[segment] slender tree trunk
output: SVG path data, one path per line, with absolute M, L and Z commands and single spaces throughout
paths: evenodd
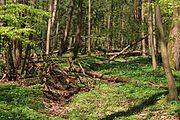
M 145 6 L 144 8 L 145 2 L 145 0 L 142 0 L 142 5 L 141 3 L 142 7 L 141 13 L 142 12 L 141 14 L 142 16 L 141 20 L 142 18 L 142 25 L 144 25 L 145 21 L 145 15 L 144 17 L 145 11 Z M 145 38 L 142 42 L 142 55 L 145 56 L 146 54 L 146 43 Z M 142 36 L 143 38 L 145 34 L 145 31 L 144 33 L 145 29 L 144 31 L 143 29 Z
M 110 11 L 111 11 L 109 16 L 108 17 L 108 50 L 111 51 L 112 50 L 113 40 L 113 0 L 111 0 L 111 4 Z
M 53 40 L 53 50 L 57 50 L 58 47 L 58 43 L 59 41 L 58 41 L 58 38 L 59 38 L 59 25 L 61 25 L 59 24 L 59 20 L 56 21 L 56 29 L 55 29 L 55 36 Z M 58 12 L 58 11 L 57 11 Z M 57 14 L 58 14 L 58 13 Z
M 57 10 L 57 6 L 58 0 L 54 0 L 53 10 L 52 15 L 52 20 L 51 24 L 52 28 L 53 28 L 55 21 Z
M 157 47 L 158 43 L 157 45 L 156 35 L 156 31 L 154 29 L 153 34 L 153 41 L 154 47 L 155 57 L 157 57 L 158 51 Z M 153 13 L 153 26 L 155 29 L 156 24 L 155 13 Z M 155 8 L 154 6 L 154 10 L 155 12 Z
M 173 76 L 171 68 L 170 69 L 169 58 L 167 48 L 167 44 L 166 44 L 164 32 L 162 23 L 160 11 L 160 7 L 158 6 L 156 6 L 156 18 L 157 26 L 159 30 L 160 36 L 160 41 L 159 41 L 161 49 L 161 53 L 163 64 L 164 69 L 167 77 L 168 82 L 169 94 L 169 99 L 172 100 L 178 100 L 178 96 L 177 89 L 175 84 L 175 80 Z
M 78 6 L 77 21 L 77 27 L 76 40 L 74 46 L 73 55 L 72 59 L 75 60 L 76 56 L 77 58 L 80 43 L 81 41 L 81 29 L 82 25 L 81 27 L 82 21 L 82 6 L 83 0 L 78 0 Z
M 57 26 L 55 26 L 57 22 L 57 9 L 58 5 L 57 7 L 58 3 L 58 0 L 54 0 L 52 14 L 51 28 L 51 36 L 53 36 L 51 41 L 51 45 L 50 46 L 52 50 L 54 49 L 56 36 L 57 34 L 56 33 L 56 28 Z M 56 34 L 54 36 L 53 32 L 54 33 Z M 58 27 L 59 27 L 60 26 L 58 26 Z M 55 31 L 55 32 L 54 32 L 54 31 Z
M 24 73 L 27 62 L 28 58 L 30 55 L 30 50 L 31 48 L 29 44 L 28 44 L 26 48 L 24 60 L 22 65 L 21 74 L 22 76 Z
M 53 0 L 50 0 L 49 9 L 50 14 L 48 22 L 48 28 L 47 33 L 46 46 L 46 55 L 48 56 L 49 55 L 50 47 L 51 31 L 52 19 L 52 5 L 53 1 L 52 3 Z
M 22 54 L 22 45 L 21 41 L 14 40 L 12 41 L 13 43 L 13 49 L 12 47 L 13 51 L 12 57 L 13 56 L 14 67 L 17 69 L 19 68 L 21 64 Z
M 67 16 L 66 20 L 66 24 L 64 32 L 64 37 L 61 41 L 60 50 L 59 51 L 59 55 L 61 55 L 65 52 L 67 51 L 69 43 L 69 40 L 68 39 L 71 25 L 72 15 L 73 13 L 75 0 L 70 0 L 70 2 Z
M 13 46 L 13 41 L 9 40 L 8 41 L 8 49 L 6 55 L 6 63 L 7 61 L 6 65 L 7 63 L 8 75 L 8 80 L 12 81 L 10 80 L 16 80 L 17 79 L 16 75 L 16 71 L 13 60 L 13 54 L 12 56 L 13 48 L 12 50 Z
M 107 17 L 107 30 L 108 28 L 107 37 L 107 48 L 109 51 L 110 47 L 110 26 L 111 16 L 109 14 Z
M 149 42 L 151 51 L 152 63 L 153 69 L 156 69 L 157 68 L 157 64 L 155 51 L 154 47 L 155 49 L 153 39 L 153 20 L 152 5 L 152 0 L 149 0 L 150 5 L 149 8 L 149 23 L 148 21 L 149 25 Z
M 91 0 L 89 0 L 88 3 L 88 53 L 90 56 L 91 52 Z

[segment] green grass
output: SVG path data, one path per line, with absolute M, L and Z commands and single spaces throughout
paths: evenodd
M 128 118 L 130 119 L 132 117 L 138 119 L 137 116 L 134 116 L 136 113 L 141 111 L 145 108 L 151 105 L 154 105 L 154 102 L 158 101 L 161 98 L 167 95 L 167 92 L 164 90 L 158 90 L 160 89 L 150 87 L 143 84 L 136 84 L 132 83 L 128 84 L 127 83 L 109 84 L 102 83 L 101 85 L 95 87 L 95 89 L 87 93 L 88 92 L 81 93 L 75 96 L 72 103 L 71 104 L 68 108 L 70 108 L 71 109 L 69 113 L 69 119 L 86 119 L 90 120 L 95 119 L 104 118 L 108 119 L 117 117 L 118 118 Z
M 129 57 L 127 63 L 114 61 L 110 63 L 103 63 L 98 71 L 99 71 L 107 75 L 110 75 L 115 77 L 128 78 L 136 80 L 140 80 L 143 83 L 114 83 L 108 84 L 102 83 L 96 86 L 93 91 L 78 94 L 74 97 L 72 102 L 68 108 L 70 111 L 66 117 L 70 119 L 84 120 L 101 119 L 133 120 L 150 119 L 160 119 L 159 117 L 164 115 L 170 118 L 177 115 L 180 115 L 180 102 L 167 102 L 166 99 L 169 91 L 158 88 L 150 86 L 145 85 L 143 82 L 151 82 L 161 84 L 164 86 L 167 86 L 166 78 L 163 70 L 161 66 L 156 69 L 158 70 L 153 70 L 151 66 L 151 61 L 149 57 Z M 180 81 L 177 80 L 180 76 L 179 72 L 174 72 L 178 88 L 180 85 Z M 90 65 L 98 59 L 94 60 L 94 58 L 86 60 L 82 60 Z M 161 114 L 156 115 L 156 111 L 161 111 Z M 141 117 L 140 113 L 143 113 L 145 118 Z
M 101 64 L 99 61 L 103 57 L 93 56 L 86 59 L 78 58 L 80 62 L 84 65 L 89 67 L 92 65 L 96 66 L 95 62 L 96 63 L 100 64 L 97 71 L 101 72 L 107 75 L 110 75 L 115 77 L 128 78 L 141 81 L 140 83 L 107 83 L 97 82 L 95 86 L 91 91 L 87 92 L 82 92 L 75 95 L 72 99 L 70 103 L 65 106 L 65 111 L 68 111 L 66 115 L 53 117 L 49 117 L 41 113 L 46 113 L 42 103 L 42 97 L 41 86 L 38 85 L 30 87 L 23 87 L 15 85 L 0 85 L 0 120 L 43 120 L 47 119 L 58 120 L 62 120 L 66 119 L 73 120 L 98 120 L 96 119 L 109 120 L 113 119 L 116 120 L 158 120 L 165 115 L 166 119 L 173 119 L 175 116 L 180 115 L 180 101 L 167 102 L 166 97 L 167 99 L 168 92 L 167 90 L 160 88 L 149 86 L 142 82 L 151 82 L 160 84 L 164 86 L 167 86 L 166 78 L 163 70 L 160 65 L 157 70 L 153 70 L 151 66 L 151 59 L 148 57 L 132 57 L 128 58 L 128 62 L 122 62 L 114 61 L 109 63 L 105 63 Z M 174 72 L 176 79 L 177 86 L 180 87 L 180 72 Z
M 157 68 L 157 70 L 153 70 L 151 66 L 150 58 L 146 57 L 131 57 L 127 59 L 130 60 L 126 63 L 127 62 L 116 62 L 106 63 L 101 67 L 100 72 L 103 72 L 105 74 L 115 76 L 113 77 L 129 78 L 137 80 L 148 81 L 158 83 L 166 84 L 166 80 L 164 72 L 162 68 L 160 67 Z
M 44 109 L 42 102 L 42 95 L 41 88 L 39 85 L 28 87 L 29 88 L 15 85 L 7 84 L 0 84 L 0 120 L 45 120 L 48 118 L 44 115 L 40 113 L 42 112 L 46 112 L 42 109 Z

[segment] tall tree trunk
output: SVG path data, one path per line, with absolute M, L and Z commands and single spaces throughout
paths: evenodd
M 159 30 L 160 36 L 160 41 L 159 41 L 161 49 L 161 53 L 163 64 L 164 69 L 167 77 L 168 82 L 169 94 L 169 99 L 172 100 L 178 100 L 178 98 L 177 89 L 175 84 L 175 80 L 173 76 L 171 68 L 170 69 L 169 58 L 167 49 L 167 45 L 165 40 L 165 36 L 162 23 L 160 11 L 160 7 L 158 6 L 156 6 L 156 18 L 157 26 Z
M 22 75 L 23 75 L 25 70 L 28 59 L 29 55 L 30 57 L 30 53 L 31 47 L 29 43 L 26 48 L 24 60 L 22 65 L 21 74 Z
M 153 34 L 153 41 L 154 47 L 155 57 L 157 57 L 158 51 L 157 47 L 158 47 L 157 41 L 156 38 L 156 31 L 154 29 Z M 155 13 L 153 13 L 153 26 L 155 29 L 156 24 Z M 154 6 L 154 10 L 155 12 L 155 8 Z M 157 64 L 158 64 L 158 63 L 157 62 Z
M 13 49 L 12 47 L 13 51 L 12 57 L 13 56 L 14 67 L 17 69 L 19 68 L 21 64 L 22 54 L 22 45 L 21 41 L 14 40 L 12 41 L 13 43 Z
M 169 42 L 168 46 L 169 52 L 168 50 L 170 57 L 170 62 L 171 68 L 178 70 L 180 70 L 180 19 L 179 21 L 180 15 L 180 7 L 178 6 L 179 7 L 175 7 L 173 11 L 173 20 L 172 27 L 171 29 Z
M 57 10 L 57 6 L 58 0 L 54 0 L 52 14 L 52 18 L 51 27 L 53 28 L 55 21 Z
M 75 60 L 76 56 L 77 58 L 80 43 L 81 41 L 81 30 L 82 24 L 81 26 L 82 22 L 82 8 L 83 0 L 78 0 L 78 6 L 77 21 L 77 27 L 76 40 L 74 46 L 73 55 L 72 59 Z
M 8 72 L 8 80 L 12 81 L 10 80 L 16 80 L 17 79 L 16 72 L 17 72 L 14 65 L 13 58 L 13 48 L 12 50 L 13 46 L 13 41 L 9 40 L 8 41 L 8 48 L 6 54 L 6 61 Z
M 63 55 L 62 54 L 67 51 L 69 43 L 69 40 L 68 39 L 71 25 L 72 15 L 73 13 L 75 0 L 70 0 L 68 11 L 67 18 L 66 19 L 66 23 L 64 33 L 64 37 L 65 38 L 61 39 L 61 43 L 59 53 L 59 55 Z
M 90 56 L 91 52 L 91 0 L 89 0 L 88 3 L 88 53 Z
M 141 15 L 142 19 L 141 17 L 142 21 L 142 25 L 144 26 L 145 20 L 145 15 L 144 17 L 145 11 L 145 6 L 144 8 L 145 2 L 145 0 L 142 0 L 142 2 L 141 6 L 142 4 L 141 9 L 142 7 L 141 13 L 142 17 Z M 142 41 L 142 55 L 145 56 L 146 54 L 146 43 L 145 39 L 143 40 Z M 145 33 L 144 31 L 146 30 L 143 30 L 142 33 L 142 37 L 144 37 Z
M 113 40 L 113 0 L 111 0 L 110 14 L 108 17 L 108 50 L 111 51 L 112 50 Z
M 153 69 L 156 69 L 157 68 L 157 64 L 155 50 L 153 38 L 153 17 L 152 4 L 152 0 L 149 0 L 150 5 L 149 8 L 149 22 L 148 20 L 149 26 L 148 25 L 149 29 L 149 42 L 151 51 L 152 63 Z
M 53 0 L 50 0 L 49 9 L 50 14 L 48 22 L 48 28 L 47 33 L 46 46 L 46 55 L 48 56 L 49 55 L 50 47 L 51 31 L 52 19 L 52 5 L 53 1 L 52 3 Z
M 51 35 L 53 36 L 51 41 L 51 45 L 50 46 L 52 49 L 52 51 L 55 45 L 55 43 L 56 35 L 57 35 L 56 32 L 56 27 L 60 27 L 59 26 L 55 26 L 55 25 L 57 22 L 57 8 L 58 0 L 54 0 L 52 13 L 52 17 L 51 28 Z M 56 34 L 54 36 L 53 32 L 54 33 Z M 55 31 L 55 32 L 54 32 L 54 31 Z

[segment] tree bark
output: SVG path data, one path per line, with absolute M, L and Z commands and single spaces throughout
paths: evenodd
M 173 13 L 173 21 L 171 30 L 170 35 L 169 44 L 168 42 L 168 46 L 169 52 L 168 50 L 170 57 L 170 62 L 171 68 L 178 70 L 180 70 L 180 20 L 177 18 L 180 18 L 180 7 L 175 7 Z
M 48 56 L 49 55 L 50 47 L 50 40 L 51 38 L 50 39 L 51 35 L 52 19 L 52 5 L 53 1 L 52 3 L 53 0 L 50 0 L 49 9 L 50 14 L 48 22 L 48 28 L 47 33 L 46 46 L 46 55 Z
M 12 50 L 13 46 L 13 42 L 10 40 L 8 40 L 8 49 L 6 53 L 6 61 L 8 72 L 8 80 L 12 81 L 10 80 L 16 80 L 17 79 L 15 66 L 14 65 L 12 51 L 13 53 L 13 48 Z
M 56 31 L 56 27 L 60 27 L 59 26 L 55 26 L 57 22 L 57 16 L 56 18 L 57 14 L 57 9 L 59 0 L 54 0 L 52 14 L 51 28 L 51 34 L 53 37 L 52 38 L 50 47 L 52 50 L 53 52 L 54 49 L 56 38 L 58 34 Z M 54 32 L 55 34 L 56 35 L 53 34 Z
M 128 49 L 140 42 L 148 37 L 148 35 L 145 36 L 137 41 L 134 42 L 130 44 L 123 49 L 117 54 L 113 56 L 110 58 L 109 58 L 108 62 L 112 61 L 113 60 L 117 57 L 119 56 Z
M 145 6 L 144 8 L 145 2 L 145 0 L 142 0 L 142 4 L 140 5 L 142 6 L 141 9 L 142 7 L 141 12 L 142 17 L 141 15 L 142 19 L 141 17 L 142 21 L 141 20 L 142 24 L 143 26 L 145 22 L 145 15 L 144 17 L 145 11 Z M 146 54 L 146 43 L 145 39 L 143 40 L 142 41 L 142 55 L 145 56 Z M 145 34 L 145 31 L 144 33 L 145 29 L 144 31 L 143 29 L 142 36 L 143 38 Z
M 108 51 L 111 51 L 112 50 L 113 40 L 113 0 L 111 0 L 110 15 L 109 13 L 108 20 L 108 25 L 107 23 L 108 30 L 107 39 L 108 47 Z
M 73 56 L 72 58 L 74 61 L 76 57 L 77 58 L 79 48 L 81 40 L 81 30 L 82 24 L 81 26 L 82 22 L 82 6 L 83 0 L 78 0 L 78 6 L 77 21 L 77 27 L 76 40 L 74 46 L 73 52 Z
M 71 25 L 72 15 L 73 13 L 75 0 L 70 0 L 68 12 L 66 20 L 66 24 L 64 32 L 64 37 L 61 41 L 60 50 L 59 51 L 59 55 L 61 55 L 65 52 L 67 51 L 69 43 L 69 40 L 68 39 Z
M 157 26 L 159 30 L 160 36 L 160 41 L 159 41 L 161 49 L 161 53 L 162 59 L 164 70 L 165 71 L 168 82 L 169 95 L 169 99 L 172 100 L 178 100 L 178 96 L 177 89 L 175 84 L 175 80 L 173 76 L 171 68 L 170 69 L 169 58 L 167 49 L 167 45 L 165 40 L 165 36 L 162 23 L 160 11 L 160 7 L 158 6 L 157 5 L 155 10 L 156 14 L 156 18 Z
M 148 20 L 149 26 L 148 25 L 149 29 L 149 42 L 151 51 L 152 63 L 153 69 L 156 69 L 157 67 L 157 63 L 156 59 L 155 48 L 153 38 L 153 17 L 152 4 L 152 0 L 149 0 L 150 5 L 149 8 L 149 22 Z
M 89 0 L 88 3 L 88 53 L 90 56 L 91 52 L 91 0 Z
M 12 47 L 13 51 L 12 50 L 13 55 L 12 53 L 14 66 L 17 70 L 19 68 L 21 64 L 22 54 L 22 45 L 21 41 L 15 40 L 11 41 L 13 42 L 13 47 L 12 45 L 13 49 Z

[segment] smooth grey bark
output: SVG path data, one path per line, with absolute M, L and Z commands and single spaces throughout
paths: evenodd
M 52 26 L 51 28 L 52 22 L 52 5 L 53 1 L 52 3 L 53 0 L 50 0 L 49 9 L 50 14 L 48 22 L 48 28 L 47 33 L 46 46 L 46 55 L 48 56 L 49 55 L 50 47 L 50 41 L 51 37 L 50 39 L 51 35 L 51 30 Z
M 149 0 L 150 5 L 149 6 L 149 18 L 148 25 L 149 23 L 148 27 L 149 31 L 148 29 L 149 33 L 149 41 L 151 53 L 152 61 L 153 70 L 154 69 L 158 68 L 157 67 L 157 63 L 156 59 L 155 48 L 153 38 L 153 15 L 152 4 L 152 0 Z
M 90 56 L 91 52 L 91 0 L 89 0 L 88 3 L 88 53 Z

